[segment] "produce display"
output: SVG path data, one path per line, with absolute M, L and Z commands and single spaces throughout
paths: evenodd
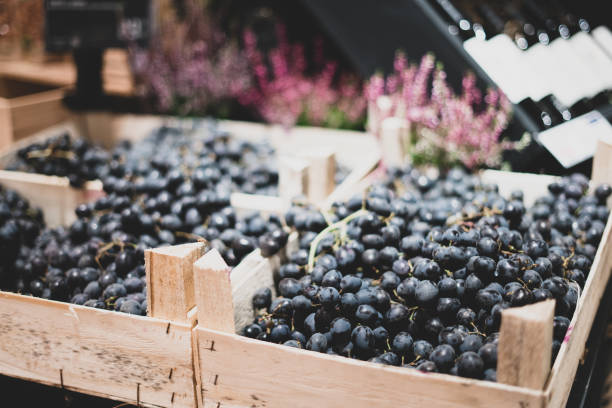
M 598 247 L 609 212 L 605 204 L 612 191 L 610 185 L 601 185 L 588 195 L 588 178 L 578 174 L 550 184 L 548 194 L 540 197 L 530 209 L 523 202 L 523 192 L 515 191 L 507 199 L 501 196 L 496 185 L 483 184 L 477 177 L 455 169 L 441 177 L 431 178 L 414 168 L 389 169 L 386 180 L 371 186 L 365 194 L 335 205 L 328 214 L 308 207 L 293 207 L 286 215 L 286 224 L 299 233 L 299 247 L 277 271 L 275 277 L 276 298 L 269 288 L 260 288 L 252 299 L 253 307 L 259 311 L 254 322 L 244 328 L 244 336 L 289 346 L 430 372 L 441 372 L 466 377 L 496 381 L 497 349 L 502 310 L 520 306 L 555 298 L 553 361 L 565 335 Z
M 159 172 L 170 172 L 169 183 L 182 183 L 181 195 L 194 194 L 202 190 L 214 190 L 224 195 L 234 192 L 278 196 L 278 172 L 274 148 L 267 141 L 255 142 L 234 138 L 229 133 L 218 130 L 213 121 L 204 121 L 192 130 L 162 126 L 137 143 L 122 141 L 111 153 L 84 140 L 72 138 L 66 133 L 20 149 L 6 168 L 10 170 L 68 177 L 73 187 L 82 187 L 85 181 L 99 179 L 103 180 L 106 192 L 130 187 L 135 193 L 164 190 L 165 186 L 160 184 Z M 336 183 L 340 183 L 348 174 L 348 169 L 341 165 L 336 165 Z M 183 174 L 188 176 L 183 180 Z
M 213 203 L 198 202 L 192 197 L 186 199 L 177 195 L 175 188 L 158 193 L 153 199 L 157 204 L 144 209 L 130 201 L 128 196 L 113 193 L 89 205 L 81 205 L 76 211 L 78 218 L 70 227 L 44 230 L 34 241 L 32 247 L 21 251 L 16 266 L 16 286 L 21 293 L 49 299 L 69 302 L 97 308 L 113 310 L 140 315 L 146 314 L 147 306 L 144 249 L 196 241 L 202 237 L 188 231 L 200 232 L 210 239 L 210 244 L 222 253 L 227 263 L 234 265 L 258 246 L 258 237 L 273 242 L 275 247 L 280 248 L 287 237 L 280 225 L 280 221 L 272 217 L 267 220 L 255 214 L 239 218 L 228 202 L 220 199 Z
M 146 297 L 144 259 L 144 249 L 172 245 L 204 239 L 220 252 L 229 265 L 235 266 L 248 254 L 261 245 L 263 255 L 272 255 L 285 245 L 288 237 L 278 216 L 263 217 L 255 213 L 239 215 L 230 205 L 230 193 L 237 187 L 244 187 L 254 192 L 271 192 L 276 188 L 277 172 L 265 163 L 273 152 L 265 143 L 235 142 L 227 134 L 206 129 L 189 134 L 170 128 L 160 128 L 139 144 L 123 142 L 115 150 L 106 168 L 109 172 L 102 179 L 106 195 L 94 202 L 80 205 L 76 210 L 77 220 L 66 228 L 47 229 L 31 237 L 30 247 L 23 248 L 9 273 L 15 278 L 1 289 L 14 289 L 34 296 L 138 314 L 146 313 Z
M 57 136 L 49 138 L 41 143 L 35 143 L 18 150 L 15 159 L 5 168 L 9 170 L 36 173 L 66 177 L 68 177 L 73 187 L 82 187 L 85 181 L 94 180 L 107 174 L 109 162 L 111 158 L 109 152 L 82 139 L 71 138 L 67 132 Z
M 159 172 L 168 173 L 167 181 L 175 188 L 178 184 L 180 196 L 195 195 L 204 190 L 212 190 L 224 195 L 237 191 L 253 194 L 277 195 L 278 175 L 274 148 L 265 141 L 253 142 L 233 138 L 229 133 L 217 130 L 213 121 L 208 126 L 204 125 L 188 131 L 171 127 L 162 127 L 153 132 L 143 140 L 136 143 L 122 142 L 115 150 L 109 176 L 103 179 L 106 191 L 124 187 L 124 183 L 117 180 L 122 179 L 128 180 L 135 192 L 144 191 L 163 190 L 165 186 L 160 184 Z

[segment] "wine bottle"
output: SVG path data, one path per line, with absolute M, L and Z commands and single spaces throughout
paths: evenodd
M 532 17 L 540 29 L 544 30 L 551 40 L 546 48 L 537 46 L 530 50 L 535 65 L 544 67 L 549 79 L 553 84 L 553 94 L 562 105 L 569 106 L 573 117 L 593 109 L 595 105 L 589 100 L 607 87 L 599 75 L 595 75 L 592 68 L 586 63 L 569 40 L 571 36 L 571 30 L 565 23 L 560 21 L 558 15 L 534 0 L 523 0 L 524 10 Z
M 562 22 L 567 26 L 570 33 L 569 42 L 577 56 L 591 69 L 591 73 L 596 76 L 601 85 L 600 91 L 612 89 L 612 59 L 608 56 L 606 52 L 590 33 L 591 26 L 587 19 L 576 15 L 557 1 L 553 1 Z
M 464 41 L 475 36 L 475 34 L 471 22 L 463 16 L 461 12 L 448 0 L 430 0 L 430 3 L 445 20 L 448 24 L 448 31 L 453 35 L 457 35 Z
M 475 36 L 466 40 L 463 44 L 466 51 L 483 69 L 508 97 L 510 101 L 521 106 L 537 125 L 542 130 L 554 125 L 562 120 L 557 118 L 540 103 L 532 99 L 533 91 L 539 87 L 533 82 L 537 79 L 524 63 L 518 44 L 529 45 L 520 31 L 519 27 L 506 24 L 488 5 L 478 4 L 481 13 L 477 12 L 476 8 L 465 3 L 457 3 L 456 8 L 472 22 L 472 26 L 476 26 L 475 22 L 485 30 L 485 36 Z

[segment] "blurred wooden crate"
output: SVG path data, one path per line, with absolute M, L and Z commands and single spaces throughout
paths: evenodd
M 6 148 L 16 141 L 65 120 L 69 114 L 62 104 L 64 90 L 57 87 L 31 83 L 16 79 L 0 76 L 0 150 Z

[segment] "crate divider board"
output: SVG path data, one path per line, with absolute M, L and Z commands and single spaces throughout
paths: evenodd
M 240 407 L 329 406 L 343 406 L 368 407 L 373 405 L 419 407 L 425 404 L 440 407 L 562 407 L 568 397 L 593 319 L 612 269 L 612 216 L 610 216 L 585 286 L 579 301 L 568 332 L 552 369 L 541 365 L 539 373 L 521 386 L 475 380 L 385 366 L 281 346 L 247 338 L 237 334 L 253 319 L 254 314 L 245 293 L 235 289 L 242 286 L 253 291 L 262 286 L 273 287 L 273 273 L 278 264 L 268 259 L 262 259 L 261 264 L 243 271 L 240 284 L 234 284 L 235 275 L 230 273 L 230 278 L 209 272 L 223 268 L 223 264 L 205 265 L 206 258 L 200 260 L 194 276 L 196 287 L 199 279 L 219 279 L 212 287 L 222 287 L 225 294 L 232 289 L 233 297 L 215 297 L 215 302 L 227 302 L 223 306 L 217 305 L 216 329 L 199 324 L 194 328 L 201 377 L 198 385 L 204 405 Z M 524 175 L 519 173 L 489 172 L 490 180 L 501 183 L 500 190 L 510 192 L 518 185 L 525 191 L 526 200 L 533 200 L 553 178 L 546 176 Z M 523 333 L 544 330 L 548 334 L 552 327 L 550 306 L 537 305 L 546 309 L 545 318 L 541 318 L 534 324 L 528 310 L 513 310 L 511 319 L 522 327 Z M 507 358 L 518 358 L 506 353 L 501 355 L 497 370 L 518 369 L 507 364 Z M 205 304 L 213 298 L 199 290 L 195 305 Z M 548 343 L 539 348 L 537 355 L 542 356 L 551 351 Z M 516 336 L 502 334 L 500 341 L 516 342 Z M 525 361 L 518 365 L 520 370 L 530 366 L 531 362 Z M 513 377 L 498 371 L 498 379 Z M 504 180 L 515 180 L 511 186 L 503 186 Z M 532 354 L 519 356 L 531 360 Z M 218 319 L 227 319 L 229 323 L 220 323 Z M 240 304 L 248 304 L 241 312 Z
M 502 322 L 500 330 L 500 338 L 498 350 L 497 380 L 501 383 L 537 389 L 541 389 L 547 380 L 550 368 L 552 350 L 553 322 L 555 307 L 555 300 L 548 300 L 521 307 L 507 309 L 502 312 Z

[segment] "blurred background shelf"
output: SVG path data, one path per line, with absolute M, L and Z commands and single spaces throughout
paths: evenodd
M 46 85 L 64 87 L 72 87 L 76 81 L 76 69 L 71 59 L 59 61 L 38 61 L 26 59 L 0 61 L 0 76 Z M 128 97 L 134 95 L 134 85 L 126 50 L 114 49 L 108 49 L 104 56 L 104 65 L 103 72 L 104 88 L 107 94 Z

